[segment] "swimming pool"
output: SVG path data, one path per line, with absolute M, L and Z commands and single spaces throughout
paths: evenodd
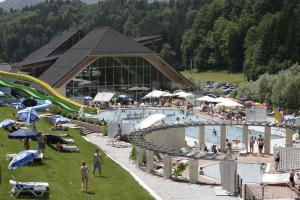
M 261 164 L 257 163 L 248 163 L 238 162 L 237 168 L 237 172 L 243 180 L 244 183 L 259 183 L 262 179 L 263 174 L 261 170 Z M 204 175 L 205 175 L 216 180 L 221 180 L 220 170 L 219 165 L 219 163 L 215 163 L 217 164 L 206 165 L 208 166 L 203 167 L 203 171 Z
M 152 108 L 136 108 L 134 109 L 127 109 L 106 111 L 102 112 L 98 115 L 91 116 L 94 118 L 103 119 L 108 121 L 112 121 L 119 117 L 121 123 L 132 123 L 137 124 L 144 118 L 150 115 L 157 113 L 162 113 L 168 116 L 164 120 L 166 124 L 176 122 L 177 116 L 181 122 L 212 122 L 212 120 L 202 116 L 196 115 L 189 115 L 187 116 L 178 110 L 169 108 L 156 108 L 158 109 Z M 220 126 L 211 126 L 207 125 L 205 128 L 205 140 L 209 143 L 220 144 Z M 238 126 L 227 126 L 227 138 L 230 140 L 238 140 L 242 141 L 242 128 Z M 185 132 L 186 136 L 197 139 L 198 137 L 198 131 L 199 133 L 198 127 L 186 127 Z M 259 136 L 265 134 L 262 132 L 252 130 L 250 135 L 249 133 L 249 138 L 253 136 L 258 138 Z M 271 138 L 274 139 L 283 138 L 277 135 L 272 135 Z M 215 129 L 217 133 L 215 136 L 213 133 L 213 129 Z

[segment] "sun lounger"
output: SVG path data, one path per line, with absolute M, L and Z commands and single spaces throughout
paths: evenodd
M 73 152 L 71 153 L 75 152 L 79 152 L 79 148 L 77 146 L 73 146 L 62 144 L 58 144 L 58 151 L 61 152 Z
M 14 186 L 13 187 L 10 192 L 11 195 L 15 197 L 26 196 L 42 197 L 45 195 L 49 194 L 50 190 L 49 188 L 49 184 L 44 182 L 18 182 L 15 180 L 9 180 L 10 184 Z

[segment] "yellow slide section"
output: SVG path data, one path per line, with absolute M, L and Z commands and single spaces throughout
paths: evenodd
M 80 108 L 81 106 L 82 105 L 65 97 L 59 93 L 52 87 L 48 84 L 44 82 L 37 78 L 33 77 L 29 75 L 22 74 L 16 73 L 14 73 L 3 71 L 0 70 L 0 76 L 15 78 L 22 79 L 30 82 L 39 86 L 44 89 L 50 94 L 55 97 L 63 100 L 71 104 L 76 107 Z

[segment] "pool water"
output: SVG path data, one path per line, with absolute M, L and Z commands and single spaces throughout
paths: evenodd
M 255 163 L 246 163 L 238 162 L 237 171 L 237 172 L 243 180 L 244 183 L 257 183 L 261 182 L 263 174 L 261 170 L 261 164 Z M 208 165 L 204 167 L 203 168 L 204 175 L 205 175 L 216 180 L 221 180 L 220 170 L 219 166 L 219 163 Z
M 144 108 L 146 109 L 138 108 L 134 109 L 126 109 L 110 111 L 106 111 L 102 112 L 98 115 L 91 116 L 92 117 L 109 121 L 113 121 L 119 115 L 120 123 L 131 123 L 138 124 L 143 119 L 148 116 L 157 113 L 162 113 L 168 116 L 164 120 L 166 124 L 177 122 L 176 121 L 177 116 L 181 122 L 213 122 L 209 119 L 198 115 L 191 115 L 187 116 L 183 114 L 178 110 L 172 109 L 165 109 L 167 108 L 162 109 Z M 210 143 L 220 144 L 220 126 L 210 126 L 206 125 L 205 128 L 205 140 Z M 242 141 L 242 128 L 237 126 L 227 126 L 227 138 L 230 140 L 238 140 Z M 197 139 L 198 138 L 199 128 L 197 127 L 186 127 L 185 132 L 186 136 Z M 255 131 L 253 130 L 249 135 L 249 139 L 252 135 L 253 136 L 258 138 L 259 136 L 264 134 L 263 132 Z M 272 139 L 283 138 L 276 135 L 272 135 L 271 137 Z M 215 129 L 217 133 L 215 136 L 213 133 L 213 129 Z

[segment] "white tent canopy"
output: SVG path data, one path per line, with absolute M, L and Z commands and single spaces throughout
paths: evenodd
M 146 95 L 145 94 L 145 98 L 159 98 L 163 95 L 167 93 L 168 93 L 168 92 L 156 90 L 153 90 L 153 91 L 149 93 Z
M 217 98 L 213 98 L 209 96 L 205 96 L 195 99 L 197 101 L 209 102 L 214 103 L 219 103 L 222 101 L 215 99 Z
M 135 86 L 134 86 L 130 88 L 129 87 L 128 91 L 146 91 L 151 90 L 149 88 L 142 86 L 143 87 Z
M 230 99 L 225 98 L 221 97 L 220 97 L 216 99 L 221 101 L 221 103 L 219 103 L 215 106 L 219 107 L 221 106 L 228 107 L 243 107 L 243 105 L 236 102 Z
M 173 97 L 174 95 L 168 92 L 166 92 L 166 93 L 161 96 L 163 97 Z
M 184 91 L 180 91 L 180 92 L 175 93 L 172 95 L 177 96 L 183 98 L 185 98 L 195 96 L 194 94 L 185 92 Z
M 94 102 L 107 102 L 112 101 L 110 100 L 114 97 L 115 93 L 111 92 L 98 92 L 94 99 Z
M 138 128 L 142 129 L 147 128 L 161 120 L 165 118 L 166 116 L 166 115 L 159 113 L 155 114 L 149 116 L 143 120 L 138 124 Z

